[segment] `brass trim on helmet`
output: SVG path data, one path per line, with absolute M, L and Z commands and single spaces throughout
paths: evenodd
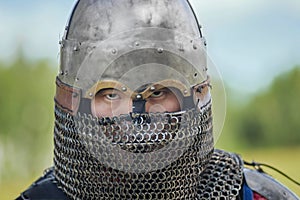
M 143 98 L 147 98 L 152 95 L 153 92 L 160 89 L 165 88 L 175 88 L 179 90 L 185 98 L 186 97 L 191 95 L 191 93 L 190 89 L 185 86 L 187 85 L 185 85 L 179 81 L 170 79 L 166 79 L 168 80 L 163 80 L 150 85 L 141 93 L 139 94 L 142 94 Z
M 163 88 L 175 88 L 179 90 L 185 98 L 186 97 L 191 95 L 191 93 L 190 89 L 185 86 L 187 85 L 185 85 L 179 81 L 170 79 L 166 79 L 168 80 L 164 80 L 153 83 L 146 86 L 144 88 L 141 92 L 134 91 L 130 88 L 123 84 L 117 81 L 113 80 L 107 80 L 99 81 L 92 87 L 87 91 L 84 97 L 90 99 L 94 98 L 94 97 L 100 90 L 107 89 L 116 89 L 122 92 L 126 95 L 130 96 L 134 99 L 138 96 L 136 95 L 141 95 L 140 99 L 141 98 L 145 99 L 151 96 L 154 92 Z
M 127 93 L 130 97 L 133 93 L 133 91 L 129 88 L 123 84 L 117 81 L 113 80 L 102 80 L 104 81 L 99 81 L 86 92 L 85 97 L 86 98 L 92 99 L 100 90 L 107 89 L 116 89 L 125 93 L 126 95 Z

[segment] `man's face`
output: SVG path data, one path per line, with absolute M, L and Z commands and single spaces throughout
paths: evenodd
M 98 117 L 111 117 L 132 112 L 133 100 L 131 96 L 126 93 L 116 89 L 112 89 L 108 88 L 109 89 L 103 89 L 98 92 L 92 100 L 91 106 L 92 114 Z M 145 108 L 145 112 L 150 112 L 154 113 L 159 112 L 175 112 L 181 110 L 182 100 L 183 98 L 181 94 L 177 89 L 171 88 L 162 88 L 152 92 L 150 96 L 146 98 Z

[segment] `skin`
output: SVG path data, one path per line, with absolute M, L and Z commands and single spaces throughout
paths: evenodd
M 93 115 L 99 117 L 109 117 L 116 116 L 129 113 L 132 111 L 132 98 L 121 91 L 114 89 L 105 89 L 99 91 L 95 96 L 92 101 L 91 107 Z M 147 112 L 173 112 L 181 110 L 182 96 L 178 90 L 174 89 L 163 88 L 153 92 L 151 96 L 146 99 L 145 110 Z

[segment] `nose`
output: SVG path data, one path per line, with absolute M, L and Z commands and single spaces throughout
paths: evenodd
M 145 110 L 146 100 L 141 98 L 137 98 L 135 99 L 134 99 L 130 102 L 132 102 L 132 111 L 135 113 L 143 113 L 147 110 Z

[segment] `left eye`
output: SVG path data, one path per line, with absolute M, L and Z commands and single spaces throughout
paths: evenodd
M 152 97 L 156 98 L 160 97 L 165 93 L 162 91 L 156 91 L 152 93 L 151 96 Z

